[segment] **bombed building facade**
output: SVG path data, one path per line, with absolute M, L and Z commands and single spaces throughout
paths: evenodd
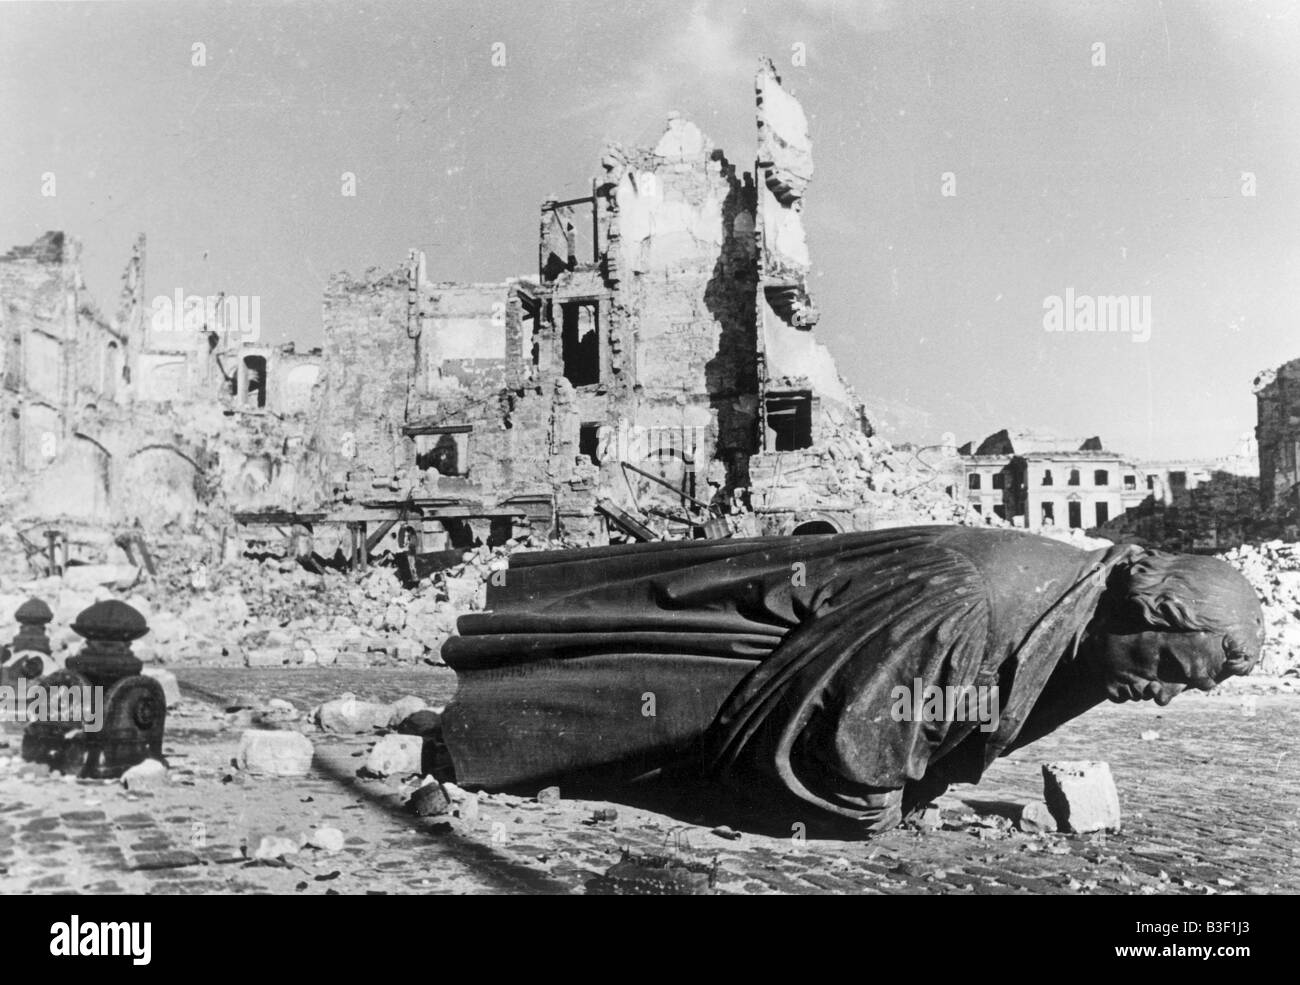
M 268 348 L 226 329 L 202 298 L 179 299 L 174 320 L 147 301 L 145 291 L 146 242 L 138 238 L 124 272 L 118 305 L 112 315 L 104 314 L 84 288 L 80 241 L 56 231 L 0 257 L 0 508 L 21 523 L 60 520 L 73 540 L 94 554 L 111 527 L 192 529 L 202 520 L 211 536 L 235 506 L 269 505 L 294 495 L 305 502 L 315 495 L 292 479 L 307 470 L 308 424 L 314 384 L 323 364 L 319 353 L 297 358 L 290 345 Z M 273 407 L 262 406 L 251 388 L 279 394 Z M 40 545 L 38 537 L 22 544 L 29 553 Z
M 375 499 L 375 488 L 435 509 L 439 500 L 501 522 L 520 512 L 553 509 L 561 527 L 584 540 L 602 540 L 608 527 L 632 536 L 685 534 L 712 514 L 743 513 L 757 519 L 753 532 L 787 532 L 808 521 L 848 530 L 863 501 L 780 478 L 797 475 L 838 436 L 868 437 L 861 408 L 812 331 L 818 315 L 805 287 L 809 264 L 800 211 L 812 168 L 806 119 L 768 64 L 758 73 L 759 180 L 740 172 L 693 124 L 674 115 L 654 149 L 607 148 L 588 196 L 542 204 L 537 275 L 482 286 L 432 282 L 422 254 L 412 252 L 404 269 L 367 281 L 335 278 L 325 304 L 325 330 L 331 365 L 322 447 L 337 448 L 346 482 L 334 491 L 353 500 Z M 395 371 L 376 374 L 376 351 Z
M 1257 402 L 1257 424 L 1256 433 L 1259 451 L 1259 504 L 1262 510 L 1280 515 L 1293 527 L 1300 521 L 1300 358 L 1259 374 L 1254 381 L 1254 391 Z
M 807 119 L 766 59 L 756 77 L 757 151 L 752 172 L 737 167 L 692 123 L 673 114 L 654 148 L 606 147 L 598 174 L 581 196 L 541 204 L 537 272 L 482 285 L 435 280 L 418 250 L 389 272 L 333 276 L 323 303 L 324 347 L 307 353 L 260 343 L 260 317 L 240 298 L 145 298 L 143 237 L 125 274 L 119 312 L 107 319 L 85 298 L 71 241 L 56 233 L 1 259 L 4 379 L 3 454 L 14 478 L 0 493 L 13 516 L 79 518 L 156 527 L 203 518 L 214 526 L 294 524 L 321 539 L 323 555 L 375 550 L 382 539 L 425 550 L 505 541 L 523 525 L 585 543 L 668 537 L 834 531 L 973 518 L 955 497 L 953 475 L 916 466 L 872 434 L 861 406 L 816 335 L 817 309 L 807 289 L 810 261 L 802 213 L 813 169 Z

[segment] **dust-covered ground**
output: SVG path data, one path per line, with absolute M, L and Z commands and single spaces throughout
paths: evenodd
M 365 777 L 357 773 L 380 734 L 332 735 L 307 723 L 310 707 L 346 692 L 385 702 L 413 694 L 438 707 L 454 694 L 455 678 L 448 670 L 189 669 L 179 672 L 186 695 L 169 714 L 164 751 L 171 767 L 166 782 L 133 791 L 114 781 L 79 781 L 20 761 L 21 726 L 7 724 L 0 776 L 0 891 L 8 893 L 581 893 L 628 850 L 716 864 L 720 893 L 947 893 L 1253 894 L 1300 891 L 1296 852 L 1300 802 L 1300 698 L 1263 689 L 1181 697 L 1163 710 L 1152 705 L 1107 705 L 995 765 L 978 787 L 956 787 L 944 795 L 926 827 L 903 828 L 866 841 L 819 838 L 779 819 L 757 832 L 721 808 L 669 797 L 651 805 L 561 798 L 557 801 L 450 790 L 452 801 L 444 812 L 416 818 L 405 805 L 419 776 Z M 1042 798 L 1041 762 L 1065 759 L 1106 760 L 1114 773 L 1123 811 L 1123 831 L 1106 835 L 1024 834 L 1014 826 L 1021 804 Z M 295 706 L 286 725 L 306 733 L 316 747 L 312 769 L 303 777 L 255 777 L 232 766 L 242 732 L 262 721 L 260 709 L 273 697 Z M 227 713 L 232 694 L 248 709 Z

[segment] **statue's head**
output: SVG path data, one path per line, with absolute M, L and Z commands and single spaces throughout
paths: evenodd
M 1247 580 L 1228 564 L 1215 558 L 1150 551 L 1113 573 L 1093 636 L 1093 655 L 1108 697 L 1114 701 L 1153 699 L 1162 706 L 1188 687 L 1207 691 L 1228 677 L 1248 674 L 1258 661 L 1264 634 L 1263 612 L 1258 598 Z

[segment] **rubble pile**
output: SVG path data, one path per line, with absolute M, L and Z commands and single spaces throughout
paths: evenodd
M 1005 522 L 994 516 L 985 517 L 952 495 L 956 481 L 955 462 L 938 450 L 897 447 L 880 436 L 866 434 L 859 428 L 845 424 L 838 427 L 817 446 L 796 451 L 766 452 L 754 456 L 750 461 L 751 503 L 758 513 L 787 513 L 795 517 L 810 513 L 852 515 L 853 529 L 865 530 L 913 524 L 942 523 L 1004 526 Z
M 133 646 L 138 656 L 147 662 L 260 667 L 440 664 L 441 643 L 454 632 L 458 615 L 484 607 L 487 583 L 493 571 L 506 568 L 511 553 L 571 546 L 530 535 L 495 547 L 480 546 L 463 554 L 461 562 L 429 576 L 413 587 L 404 587 L 393 567 L 375 565 L 365 572 L 349 573 L 330 568 L 315 574 L 291 558 L 239 559 L 211 565 L 185 560 L 214 554 L 205 545 L 188 543 L 187 538 L 151 545 L 152 576 L 139 565 L 110 561 L 69 566 L 62 576 L 35 577 L 21 557 L 0 571 L 0 643 L 10 640 L 18 628 L 12 614 L 33 595 L 46 601 L 54 613 L 49 632 L 55 659 L 60 663 L 79 649 L 83 642 L 70 628 L 77 614 L 97 600 L 119 598 L 141 613 L 151 632 Z M 11 525 L 0 525 L 0 541 L 14 534 Z M 101 557 L 112 557 L 110 538 Z
M 1209 478 L 1193 488 L 1181 492 L 1169 502 L 1150 496 L 1096 529 L 1097 533 L 1118 542 L 1133 542 L 1173 552 L 1226 549 L 1274 535 L 1282 529 L 1277 518 L 1258 509 L 1258 477 L 1215 470 Z
M 1242 545 L 1220 556 L 1245 576 L 1261 599 L 1264 608 L 1266 637 L 1262 658 L 1256 673 L 1268 676 L 1300 676 L 1300 543 L 1272 540 L 1259 545 Z

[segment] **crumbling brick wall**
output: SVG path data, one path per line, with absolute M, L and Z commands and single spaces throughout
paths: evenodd
M 1260 374 L 1255 381 L 1254 387 L 1257 400 L 1257 436 L 1259 459 L 1259 503 L 1262 510 L 1287 515 L 1293 521 L 1300 516 L 1300 358 Z
M 742 176 L 694 125 L 674 116 L 653 151 L 610 147 L 603 160 L 610 202 L 611 254 L 617 275 L 614 303 L 620 354 L 626 358 L 625 385 L 608 404 L 602 423 L 623 431 L 636 426 L 657 437 L 648 441 L 640 466 L 657 457 L 690 456 L 692 469 L 700 471 L 717 459 L 725 467 L 725 488 L 747 484 L 747 457 L 756 450 L 757 362 L 755 327 L 756 253 L 753 235 L 754 187 L 749 175 Z M 607 463 L 604 478 L 617 486 L 621 479 Z M 706 492 L 704 481 L 696 481 L 697 494 Z
M 85 288 L 80 265 L 81 242 L 60 232 L 48 232 L 29 246 L 16 247 L 0 258 L 0 421 L 0 470 L 13 481 L 22 474 L 46 469 L 63 451 L 72 437 L 72 422 L 79 408 L 123 401 L 135 341 L 126 330 L 139 328 L 138 283 L 131 283 L 131 298 L 124 298 L 123 314 L 129 318 L 122 328 L 102 314 Z
M 369 273 L 360 281 L 343 274 L 331 278 L 326 291 L 323 318 L 328 381 L 317 438 L 317 448 L 341 470 L 391 477 L 405 464 L 403 429 L 408 388 L 413 368 L 414 342 L 406 332 L 406 273 L 399 269 L 386 274 Z

